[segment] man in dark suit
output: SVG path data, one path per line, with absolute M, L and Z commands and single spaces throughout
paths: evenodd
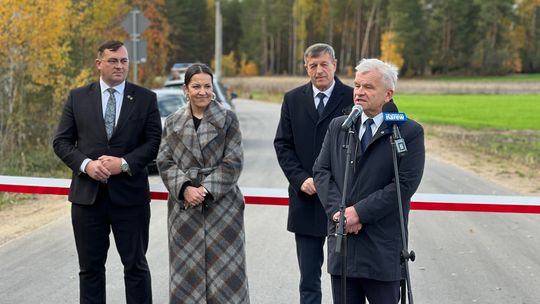
M 346 159 L 346 150 L 342 148 L 346 143 L 347 133 L 340 129 L 346 117 L 337 118 L 331 122 L 320 153 L 313 168 L 315 184 L 318 190 L 318 194 L 329 218 L 328 257 L 328 270 L 331 276 L 334 303 L 365 303 L 366 297 L 370 304 L 396 304 L 399 300 L 399 282 L 401 278 L 400 255 L 402 248 L 401 234 L 392 156 L 392 150 L 389 140 L 393 129 L 383 121 L 382 109 L 384 104 L 391 101 L 397 81 L 397 69 L 393 66 L 376 59 L 363 59 L 356 68 L 357 72 L 354 82 L 354 103 L 363 107 L 363 113 L 357 123 L 358 132 L 350 144 L 354 146 L 349 179 L 345 213 L 347 238 L 347 267 L 346 271 L 347 301 L 341 300 L 341 255 L 336 254 L 335 222 L 339 217 L 339 206 L 342 194 Z M 423 127 L 410 119 L 399 127 L 409 152 L 398 160 L 401 193 L 406 224 L 407 223 L 411 197 L 419 186 L 423 173 L 425 158 Z
M 332 119 L 348 112 L 352 106 L 352 88 L 343 84 L 335 75 L 337 61 L 332 47 L 326 44 L 318 43 L 307 48 L 304 54 L 305 67 L 311 81 L 307 84 L 294 89 L 285 94 L 274 144 L 279 163 L 289 182 L 289 208 L 287 229 L 295 234 L 296 247 L 300 273 L 300 303 L 321 303 L 321 269 L 324 258 L 323 248 L 327 232 L 327 217 L 317 195 L 317 190 L 313 182 L 312 169 L 314 162 L 318 155 L 329 124 Z
M 126 47 L 120 41 L 108 41 L 99 47 L 96 66 L 100 73 L 100 81 L 71 91 L 64 107 L 53 143 L 55 153 L 73 171 L 69 199 L 72 203 L 71 216 L 79 262 L 80 303 L 105 303 L 105 263 L 109 246 L 109 236 L 111 229 L 123 264 L 127 303 L 152 303 L 150 272 L 145 255 L 148 247 L 150 210 L 150 199 L 147 164 L 156 157 L 160 143 L 161 125 L 155 93 L 136 85 L 126 82 L 129 61 Z

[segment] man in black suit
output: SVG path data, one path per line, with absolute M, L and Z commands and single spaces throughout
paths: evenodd
M 111 229 L 123 264 L 127 303 L 152 303 L 150 272 L 145 255 L 148 247 L 150 210 L 150 199 L 147 164 L 156 157 L 160 143 L 161 125 L 155 93 L 136 85 L 126 82 L 129 61 L 126 47 L 120 41 L 108 41 L 99 47 L 96 66 L 100 73 L 100 80 L 71 91 L 64 107 L 53 143 L 55 153 L 73 172 L 68 200 L 72 202 L 71 216 L 79 262 L 80 303 L 106 303 L 105 266 Z
M 347 239 L 347 267 L 346 271 L 347 301 L 341 300 L 341 255 L 336 254 L 335 222 L 339 217 L 339 206 L 342 194 L 346 159 L 346 150 L 342 148 L 346 143 L 347 133 L 340 129 L 346 117 L 337 118 L 331 122 L 320 153 L 313 168 L 315 184 L 318 190 L 318 194 L 329 218 L 328 257 L 328 270 L 331 276 L 334 303 L 365 303 L 366 297 L 370 304 L 396 304 L 399 300 L 399 282 L 401 278 L 400 255 L 402 248 L 400 224 L 391 145 L 389 139 L 392 133 L 392 126 L 383 121 L 382 109 L 384 104 L 391 101 L 397 81 L 397 69 L 393 66 L 376 59 L 363 59 L 356 68 L 357 72 L 354 82 L 354 103 L 363 107 L 363 113 L 357 123 L 358 132 L 352 141 L 353 149 L 349 180 L 345 211 Z M 410 119 L 399 127 L 409 152 L 398 160 L 401 193 L 406 225 L 407 223 L 411 197 L 419 186 L 423 173 L 425 158 L 423 127 Z
M 352 88 L 343 84 L 335 75 L 337 61 L 332 47 L 328 44 L 318 43 L 307 48 L 304 54 L 305 67 L 311 81 L 307 84 L 294 89 L 285 94 L 281 112 L 281 116 L 274 141 L 274 145 L 279 163 L 289 182 L 289 208 L 287 229 L 295 234 L 298 261 L 300 272 L 300 303 L 321 303 L 321 269 L 324 258 L 323 248 L 327 232 L 327 217 L 317 195 L 317 190 L 313 182 L 312 169 L 314 162 L 318 155 L 329 124 L 333 118 L 346 114 L 352 106 Z

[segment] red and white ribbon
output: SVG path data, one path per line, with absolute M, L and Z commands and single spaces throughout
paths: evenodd
M 416 193 L 412 198 L 411 209 L 416 210 L 447 211 L 495 212 L 516 213 L 540 213 L 540 197 L 536 196 L 499 196 L 477 195 L 431 194 Z M 0 192 L 6 192 L 36 194 L 67 195 L 69 191 L 70 180 L 66 179 L 10 176 L 0 175 Z M 263 205 L 279 205 L 283 206 L 288 205 L 288 196 L 287 189 L 257 188 L 242 187 L 241 190 L 244 195 L 246 204 Z M 161 184 L 150 184 L 151 198 L 155 200 L 166 200 L 168 196 L 166 188 Z

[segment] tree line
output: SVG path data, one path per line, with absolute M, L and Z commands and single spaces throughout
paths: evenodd
M 395 63 L 403 76 L 419 76 L 435 74 L 499 75 L 513 72 L 540 73 L 540 0 L 220 0 L 223 22 L 223 75 L 303 75 L 303 50 L 314 42 L 325 42 L 334 46 L 338 60 L 338 73 L 351 74 L 356 63 L 363 57 L 377 57 Z M 214 54 L 214 36 L 215 0 L 55 0 L 0 0 L 0 72 L 0 163 L 6 171 L 5 161 L 30 172 L 47 163 L 42 159 L 50 154 L 50 143 L 62 105 L 70 89 L 96 79 L 94 63 L 97 47 L 107 39 L 128 40 L 128 35 L 120 25 L 131 9 L 138 8 L 150 21 L 150 26 L 141 36 L 148 42 L 148 61 L 138 66 L 138 82 L 151 87 L 159 86 L 173 62 L 201 62 L 212 63 Z
M 257 68 L 256 75 L 303 74 L 302 53 L 307 46 L 316 42 L 328 42 L 336 48 L 340 73 L 349 73 L 361 58 L 372 57 L 382 58 L 399 66 L 403 76 L 418 76 L 438 74 L 499 75 L 516 72 L 531 73 L 540 73 L 540 0 L 222 0 L 221 4 L 224 23 L 224 54 L 229 56 L 224 61 L 225 71 L 227 75 L 246 74 L 242 67 L 248 63 L 254 63 Z M 168 19 L 171 25 L 171 60 L 196 60 L 209 62 L 213 55 L 213 35 L 214 1 L 185 0 L 181 1 L 166 1 Z

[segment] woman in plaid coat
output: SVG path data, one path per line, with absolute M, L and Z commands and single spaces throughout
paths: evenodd
M 238 119 L 234 113 L 221 107 L 214 99 L 212 88 L 212 72 L 205 64 L 194 64 L 186 71 L 184 91 L 189 103 L 167 118 L 164 127 L 162 140 L 157 160 L 159 172 L 169 193 L 168 206 L 168 223 L 170 270 L 170 303 L 249 303 L 249 299 L 245 257 L 244 208 L 244 200 L 237 183 L 243 164 L 243 153 Z

